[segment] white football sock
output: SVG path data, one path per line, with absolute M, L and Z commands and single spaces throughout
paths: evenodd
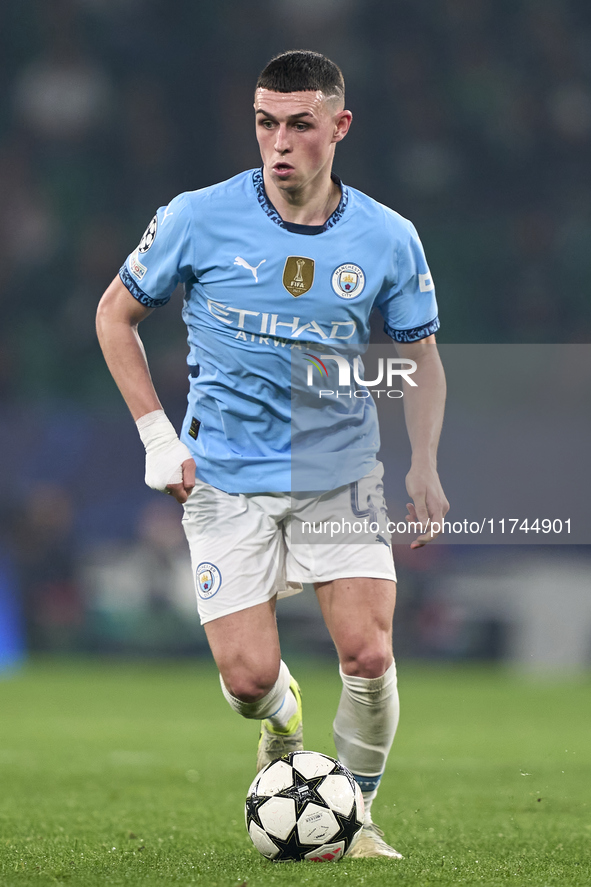
M 280 665 L 279 675 L 275 684 L 265 696 L 254 702 L 246 702 L 235 697 L 228 691 L 221 676 L 220 681 L 223 694 L 234 711 L 249 719 L 263 719 L 276 717 L 281 712 L 281 721 L 283 717 L 283 708 L 287 696 L 295 700 L 289 688 L 291 676 L 287 665 L 282 661 Z
M 395 662 L 378 678 L 366 678 L 346 675 L 340 668 L 343 689 L 333 727 L 335 744 L 340 761 L 351 770 L 361 788 L 366 806 L 366 825 L 371 821 L 371 804 L 376 795 L 379 782 L 383 773 L 399 720 L 399 703 Z
M 291 719 L 297 712 L 297 701 L 291 689 L 289 689 L 279 709 L 274 715 L 270 715 L 267 719 L 273 731 L 285 732 Z
M 374 799 L 377 794 L 377 787 L 374 791 L 370 792 L 362 792 L 363 797 L 364 801 L 364 825 L 367 826 L 372 823 L 371 811 L 371 807 Z

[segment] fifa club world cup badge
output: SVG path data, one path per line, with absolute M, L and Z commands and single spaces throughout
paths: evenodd
M 199 597 L 204 600 L 208 600 L 218 592 L 222 583 L 222 578 L 219 570 L 213 563 L 204 562 L 198 565 L 196 572 L 196 584 Z
M 365 276 L 363 270 L 355 264 L 351 263 L 345 263 L 336 268 L 332 276 L 332 286 L 335 294 L 344 299 L 352 299 L 360 295 L 365 286 Z
M 286 290 L 293 296 L 297 298 L 311 289 L 314 281 L 315 264 L 314 260 L 306 257 L 289 256 L 286 261 L 284 269 L 282 282 Z

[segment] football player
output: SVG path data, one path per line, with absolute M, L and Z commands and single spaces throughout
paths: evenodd
M 365 798 L 365 826 L 350 856 L 401 858 L 373 823 L 371 809 L 398 723 L 399 705 L 391 638 L 397 580 L 385 516 L 375 404 L 370 397 L 342 397 L 337 382 L 327 385 L 323 405 L 300 420 L 293 382 L 304 358 L 336 375 L 342 360 L 368 346 L 370 313 L 377 306 L 400 357 L 417 366 L 403 401 L 413 457 L 407 479 L 409 517 L 423 527 L 411 547 L 419 548 L 430 540 L 429 521 L 441 521 L 449 508 L 436 469 L 436 453 L 443 414 L 445 379 L 433 337 L 439 326 L 434 286 L 419 238 L 411 222 L 342 182 L 332 171 L 335 147 L 348 133 L 353 115 L 345 107 L 344 81 L 339 67 L 317 52 L 291 51 L 272 59 L 257 81 L 253 111 L 263 166 L 213 186 L 182 194 L 158 210 L 143 237 L 101 299 L 97 319 L 98 335 L 110 370 L 134 418 L 146 450 L 146 483 L 169 494 L 185 507 L 183 522 L 191 552 L 199 610 L 227 701 L 242 716 L 262 721 L 256 767 L 303 746 L 301 692 L 281 656 L 275 617 L 276 598 L 312 582 L 339 657 L 342 693 L 334 722 L 334 740 L 340 760 L 355 774 Z M 179 282 L 185 289 L 183 316 L 188 328 L 190 388 L 187 413 L 179 438 L 156 395 L 137 327 L 155 308 L 166 303 Z M 318 518 L 370 518 L 364 538 L 306 539 L 301 532 Z

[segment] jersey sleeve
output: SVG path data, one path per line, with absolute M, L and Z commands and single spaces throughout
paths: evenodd
M 191 231 L 191 214 L 186 195 L 180 194 L 166 207 L 160 207 L 142 237 L 138 246 L 128 257 L 120 270 L 119 275 L 123 283 L 132 295 L 144 306 L 151 308 L 163 305 L 168 301 L 177 284 L 185 282 L 194 274 L 192 256 Z
M 399 242 L 396 252 L 396 269 L 393 284 L 377 302 L 385 321 L 384 330 L 396 342 L 415 342 L 436 332 L 440 326 L 434 285 L 421 242 L 414 226 L 408 222 L 410 236 Z

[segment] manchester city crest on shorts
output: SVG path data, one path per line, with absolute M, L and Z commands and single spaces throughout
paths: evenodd
M 199 597 L 203 600 L 207 600 L 214 596 L 219 590 L 222 583 L 222 579 L 220 571 L 214 564 L 207 562 L 200 563 L 196 570 L 196 586 Z
M 365 276 L 363 270 L 355 264 L 351 263 L 345 263 L 336 268 L 332 276 L 332 286 L 335 293 L 340 297 L 344 299 L 352 299 L 360 295 L 365 286 Z
M 284 286 L 292 296 L 297 297 L 309 291 L 313 284 L 314 279 L 315 263 L 313 259 L 307 257 L 289 256 L 286 261 L 284 269 L 282 281 Z
M 158 224 L 158 218 L 156 214 L 148 226 L 142 237 L 138 247 L 139 253 L 144 253 L 149 250 L 153 243 L 156 235 Z

